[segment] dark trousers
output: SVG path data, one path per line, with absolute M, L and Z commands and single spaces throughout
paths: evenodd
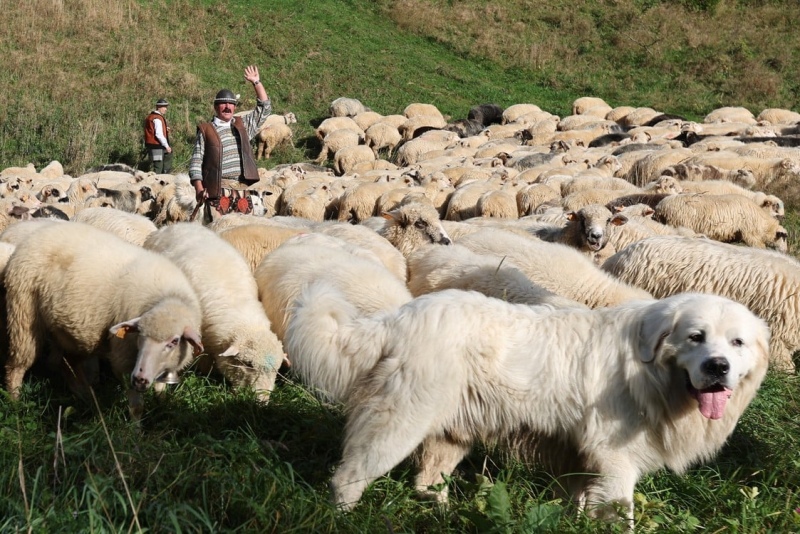
M 172 164 L 172 153 L 168 153 L 160 146 L 156 147 L 146 146 L 151 166 L 151 170 L 158 174 L 168 174 L 171 172 Z

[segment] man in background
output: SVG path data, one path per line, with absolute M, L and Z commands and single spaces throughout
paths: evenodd
M 161 98 L 156 102 L 154 110 L 145 118 L 144 125 L 144 141 L 145 145 L 151 165 L 152 170 L 158 174 L 170 174 L 172 166 L 172 149 L 169 143 L 169 128 L 165 116 L 169 104 L 166 99 Z

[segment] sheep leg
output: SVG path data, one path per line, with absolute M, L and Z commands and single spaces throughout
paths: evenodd
M 440 490 L 433 490 L 429 487 L 445 483 L 444 475 L 449 475 L 470 450 L 470 445 L 453 442 L 443 437 L 428 437 L 421 445 L 418 460 L 421 467 L 415 481 L 416 491 L 420 497 L 434 500 L 439 503 L 444 504 L 448 502 L 448 489 L 446 485 Z
M 8 309 L 13 311 L 8 316 L 9 352 L 6 364 L 6 387 L 12 399 L 17 400 L 25 373 L 32 367 L 38 354 L 42 336 L 42 319 L 38 313 L 34 296 L 22 291 L 9 289 L 7 299 Z

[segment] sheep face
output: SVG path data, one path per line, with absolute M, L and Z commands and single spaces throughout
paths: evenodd
M 270 352 L 263 341 L 252 339 L 245 339 L 235 342 L 215 359 L 218 370 L 232 383 L 238 387 L 249 387 L 255 390 L 260 399 L 267 400 L 274 386 L 278 371 L 283 360 L 283 354 L 275 354 Z M 269 338 L 270 334 L 262 332 L 259 337 L 261 340 Z
M 590 205 L 576 212 L 571 212 L 567 213 L 567 218 L 570 223 L 578 226 L 579 235 L 588 249 L 594 252 L 598 251 L 604 248 L 608 242 L 610 225 L 620 226 L 626 223 L 628 219 L 625 215 L 618 213 L 613 215 L 608 209 L 603 206 L 597 205 Z
M 173 302 L 166 305 L 160 304 L 139 317 L 112 326 L 108 332 L 117 338 L 122 339 L 133 333 L 137 334 L 137 354 L 136 361 L 131 377 L 132 386 L 138 392 L 143 392 L 156 382 L 164 380 L 167 376 L 175 374 L 188 365 L 193 357 L 199 355 L 203 350 L 198 331 L 199 313 L 184 306 Z M 186 320 L 197 315 L 196 319 Z
M 437 210 L 431 206 L 417 203 L 409 203 L 389 212 L 384 213 L 383 217 L 388 220 L 385 237 L 406 256 L 418 247 L 427 244 L 449 245 L 453 243 L 442 226 Z

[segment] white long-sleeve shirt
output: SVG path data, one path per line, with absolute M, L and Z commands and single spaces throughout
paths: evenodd
M 165 122 L 158 118 L 153 118 L 154 130 L 154 134 L 156 138 L 162 146 L 165 149 L 169 148 L 169 144 L 165 135 L 163 123 Z

